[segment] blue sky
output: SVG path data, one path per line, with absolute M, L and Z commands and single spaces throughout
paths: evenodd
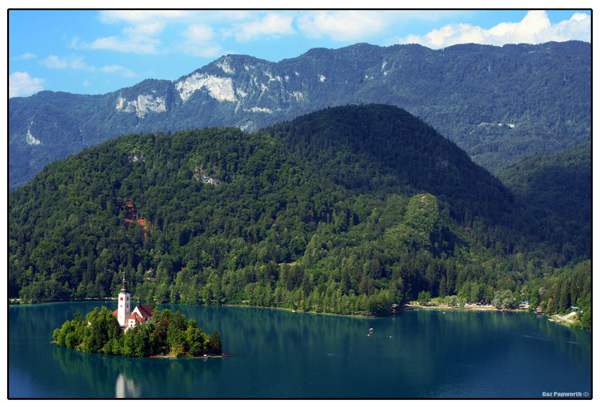
M 147 78 L 174 80 L 195 70 L 226 54 L 245 54 L 275 62 L 296 57 L 315 47 L 338 48 L 361 42 L 382 46 L 397 44 L 418 43 L 430 48 L 439 49 L 459 43 L 481 43 L 501 46 L 507 43 L 542 43 L 550 41 L 591 40 L 591 14 L 589 10 L 539 10 L 421 10 L 400 11 L 380 10 L 361 11 L 291 10 L 172 11 L 78 10 L 10 10 L 8 14 L 8 57 L 9 97 L 28 96 L 42 90 L 62 91 L 83 94 L 103 94 L 133 85 Z

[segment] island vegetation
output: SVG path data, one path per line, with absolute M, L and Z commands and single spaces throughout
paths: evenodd
M 187 320 L 183 314 L 178 310 L 174 313 L 168 308 L 158 312 L 155 308 L 155 320 L 144 324 L 139 324 L 123 332 L 115 316 L 107 307 L 97 308 L 88 313 L 84 319 L 78 312 L 73 320 L 65 322 L 62 327 L 53 331 L 53 339 L 59 345 L 67 348 L 80 350 L 85 352 L 138 357 L 143 357 L 159 355 L 178 357 L 193 357 L 206 354 L 217 355 L 222 354 L 222 344 L 217 328 L 212 335 L 207 335 L 194 319 Z

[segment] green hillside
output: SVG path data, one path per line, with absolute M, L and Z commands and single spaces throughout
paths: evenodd
M 510 290 L 517 298 L 551 283 L 548 277 L 585 259 L 585 248 L 564 245 L 570 237 L 556 232 L 554 223 L 541 223 L 494 177 L 470 161 L 466 154 L 427 125 L 402 110 L 392 106 L 372 105 L 331 108 L 251 134 L 232 128 L 210 128 L 166 134 L 160 132 L 122 136 L 49 165 L 31 183 L 9 194 L 9 296 L 35 301 L 114 296 L 125 270 L 133 295 L 165 302 L 192 304 L 247 304 L 349 314 L 367 312 L 386 316 L 392 303 L 404 303 L 426 290 L 434 297 L 458 294 L 471 301 L 491 300 L 497 290 Z M 580 294 L 570 297 L 567 304 L 578 304 Z
M 584 248 L 587 257 L 591 258 L 592 248 L 592 178 L 591 141 L 574 148 L 554 153 L 536 154 L 507 167 L 497 173 L 498 177 L 516 197 L 518 201 L 530 208 L 537 218 L 549 224 L 557 224 L 555 231 L 558 235 L 565 231 L 569 237 L 564 245 L 565 253 L 569 252 L 568 246 Z
M 588 225 L 591 229 L 591 211 L 592 195 L 591 182 L 592 172 L 591 141 L 570 149 L 554 153 L 539 153 L 508 166 L 497 173 L 498 178 L 522 201 L 536 208 L 545 216 L 556 215 L 569 220 L 578 222 Z

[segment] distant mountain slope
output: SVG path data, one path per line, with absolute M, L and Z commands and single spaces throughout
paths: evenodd
M 589 43 L 571 41 L 562 43 L 506 45 L 502 47 L 478 45 L 459 45 L 440 50 L 432 50 L 416 45 L 400 45 L 385 47 L 359 44 L 337 50 L 313 49 L 298 57 L 274 63 L 242 55 L 225 56 L 175 81 L 146 80 L 134 86 L 104 95 L 91 96 L 54 92 L 41 92 L 29 98 L 9 98 L 9 137 L 10 169 L 9 186 L 13 189 L 27 182 L 49 162 L 122 134 L 200 128 L 211 126 L 234 126 L 250 131 L 331 106 L 366 103 L 382 103 L 398 106 L 421 118 L 466 151 L 475 161 L 493 172 L 520 157 L 539 151 L 556 151 L 590 140 L 591 128 L 591 47 Z
M 133 295 L 165 302 L 195 304 L 248 304 L 350 314 L 371 312 L 377 315 L 389 314 L 391 306 L 415 298 L 423 291 L 442 296 L 457 294 L 472 301 L 491 300 L 495 292 L 508 290 L 519 299 L 523 291 L 540 301 L 540 286 L 555 294 L 554 281 L 547 278 L 563 266 L 583 260 L 583 248 L 574 245 L 558 221 L 551 219 L 542 225 L 498 180 L 469 160 L 467 155 L 429 126 L 398 107 L 378 105 L 336 107 L 317 112 L 257 132 L 245 133 L 236 128 L 213 127 L 166 134 L 159 132 L 118 137 L 47 165 L 29 184 L 9 193 L 9 296 L 36 301 L 110 296 L 119 290 L 122 273 L 126 271 Z M 565 304 L 570 306 L 589 293 L 581 287 Z
M 587 142 L 571 149 L 553 153 L 539 153 L 521 160 L 508 166 L 497 173 L 498 178 L 516 195 L 519 200 L 538 210 L 544 216 L 557 215 L 562 218 L 587 225 L 591 234 L 592 206 L 592 171 L 591 142 Z

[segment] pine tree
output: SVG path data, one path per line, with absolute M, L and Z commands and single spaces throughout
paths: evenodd
M 211 336 L 210 345 L 210 349 L 212 353 L 214 353 L 218 354 L 222 353 L 222 344 L 220 338 L 219 333 L 217 329 L 216 328 Z
M 558 312 L 563 312 L 567 310 L 569 306 L 569 293 L 568 286 L 566 282 L 563 282 L 561 289 L 558 306 L 559 306 Z
M 546 313 L 555 313 L 555 308 L 553 298 L 551 297 L 548 301 L 546 309 Z
M 446 280 L 445 276 L 442 276 L 439 287 L 439 292 L 438 296 L 441 298 L 445 298 L 448 294 L 446 284 Z

